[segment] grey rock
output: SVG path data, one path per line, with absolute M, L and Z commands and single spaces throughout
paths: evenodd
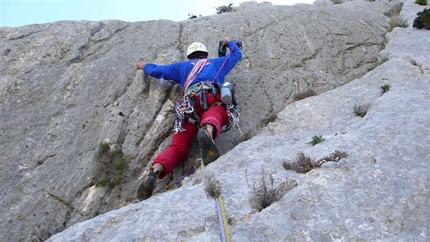
M 129 23 L 118 21 L 66 21 L 15 28 L 0 28 L 0 113 L 0 159 L 2 190 L 0 241 L 19 241 L 42 240 L 62 230 L 68 229 L 52 237 L 50 241 L 155 241 L 211 241 L 219 239 L 219 225 L 213 199 L 205 196 L 202 171 L 184 180 L 182 187 L 164 192 L 163 187 L 183 174 L 200 156 L 195 142 L 187 161 L 159 183 L 155 196 L 143 202 L 136 203 L 135 192 L 142 172 L 157 153 L 169 143 L 173 119 L 173 104 L 180 95 L 179 87 L 167 81 L 154 80 L 135 70 L 135 64 L 140 58 L 160 64 L 183 60 L 186 46 L 197 39 L 210 47 L 211 56 L 215 56 L 218 41 L 225 36 L 233 36 L 243 41 L 244 58 L 226 79 L 235 84 L 241 110 L 240 123 L 243 134 L 234 128 L 216 141 L 224 155 L 205 170 L 221 181 L 232 241 L 259 240 L 266 235 L 273 241 L 280 240 L 376 239 L 381 238 L 428 239 L 429 228 L 424 226 L 429 195 L 428 180 L 428 120 L 428 60 L 425 56 L 413 57 L 419 66 L 403 59 L 407 52 L 396 52 L 395 42 L 405 34 L 391 35 L 384 58 L 389 60 L 370 73 L 381 61 L 380 51 L 385 48 L 390 19 L 384 15 L 391 3 L 358 1 L 326 6 L 317 6 L 301 4 L 289 7 L 244 2 L 235 12 L 183 21 L 178 23 L 164 20 Z M 95 156 L 102 141 L 122 149 L 129 166 L 121 184 L 112 188 L 95 186 L 95 172 L 99 163 Z M 276 184 L 298 184 L 275 203 L 258 213 L 252 205 L 252 184 L 259 181 L 263 165 L 268 172 L 275 170 Z M 299 150 L 317 159 L 328 154 L 335 149 L 346 150 L 350 155 L 337 163 L 325 163 L 322 168 L 303 175 L 282 169 L 282 163 L 294 159 Z M 352 108 L 355 103 L 370 103 L 368 114 L 363 118 L 354 116 Z M 292 103 L 295 94 L 311 89 L 320 95 Z M 307 143 L 316 134 L 326 137 L 321 144 L 311 147 Z M 380 87 L 387 81 L 393 89 L 381 96 Z M 408 28 L 415 38 L 426 39 L 413 30 Z
M 220 181 L 232 241 L 358 241 L 429 241 L 430 172 L 429 163 L 430 113 L 428 109 L 430 93 L 430 73 L 396 55 L 361 78 L 315 97 L 311 97 L 289 105 L 279 113 L 276 120 L 263 129 L 261 133 L 250 140 L 241 143 L 214 163 L 206 167 L 205 174 L 214 177 Z M 156 195 L 149 200 L 113 211 L 82 223 L 75 224 L 69 229 L 52 237 L 49 241 L 101 241 L 105 240 L 122 241 L 214 241 L 219 239 L 220 230 L 214 201 L 205 196 L 203 179 L 208 179 L 199 171 L 179 189 Z M 251 204 L 254 197 L 253 184 L 261 182 L 262 168 L 267 172 L 272 172 L 275 186 L 294 179 L 298 185 L 288 192 L 279 200 L 261 211 L 256 211 Z M 282 163 L 294 161 L 298 152 L 303 152 L 316 159 L 325 156 L 335 150 L 342 150 L 348 153 L 348 157 L 302 174 L 282 168 Z M 372 105 L 364 118 L 353 115 L 353 105 L 364 100 Z M 308 142 L 315 133 L 325 137 L 324 141 L 313 146 Z M 391 85 L 389 92 L 381 93 L 380 86 L 387 83 Z M 420 38 L 426 38 L 426 33 L 421 31 Z

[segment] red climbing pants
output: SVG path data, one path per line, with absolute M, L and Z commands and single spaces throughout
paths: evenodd
M 187 130 L 173 134 L 171 144 L 155 158 L 154 163 L 158 163 L 164 166 L 164 172 L 159 175 L 160 179 L 168 174 L 180 163 L 185 160 L 189 150 L 189 148 L 194 137 L 197 133 L 199 129 L 196 125 L 191 124 L 183 121 L 182 126 Z M 195 107 L 197 115 L 201 118 L 200 125 L 209 124 L 214 127 L 214 140 L 219 136 L 221 128 L 228 123 L 228 115 L 224 104 L 222 105 L 219 92 L 216 97 L 211 93 L 207 93 L 207 102 L 209 108 L 205 111 L 203 111 L 199 102 L 200 98 L 196 98 Z

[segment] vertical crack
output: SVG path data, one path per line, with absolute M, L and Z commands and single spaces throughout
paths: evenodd
M 183 26 L 182 22 L 178 23 L 180 24 L 179 31 L 179 42 L 177 47 L 179 52 L 182 55 L 180 56 L 185 56 L 182 46 L 183 44 L 182 40 L 183 30 Z
M 115 143 L 118 147 L 122 147 L 123 143 L 124 144 L 126 136 L 127 136 L 127 130 L 129 125 L 129 121 L 130 115 L 124 115 L 123 118 L 120 128 L 119 127 L 120 131 L 118 137 Z

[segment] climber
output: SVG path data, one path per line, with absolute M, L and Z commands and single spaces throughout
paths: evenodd
M 202 151 L 203 164 L 207 165 L 217 159 L 220 155 L 214 141 L 219 135 L 223 126 L 227 125 L 229 118 L 226 106 L 221 99 L 220 88 L 224 83 L 224 78 L 239 61 L 242 56 L 241 50 L 235 40 L 225 37 L 223 41 L 223 45 L 228 47 L 230 51 L 226 56 L 208 59 L 208 52 L 206 47 L 202 43 L 196 42 L 192 43 L 187 49 L 187 61 L 180 62 L 164 65 L 158 65 L 141 61 L 136 64 L 136 69 L 141 69 L 148 75 L 160 79 L 171 80 L 180 84 L 182 88 L 183 98 L 179 99 L 176 104 L 176 114 L 174 128 L 174 133 L 170 145 L 155 158 L 148 173 L 144 177 L 143 181 L 137 191 L 137 196 L 140 201 L 150 197 L 155 186 L 156 178 L 161 179 L 171 172 L 176 166 L 186 158 L 192 140 L 196 134 Z

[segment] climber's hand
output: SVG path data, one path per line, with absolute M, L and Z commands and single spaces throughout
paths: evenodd
M 136 66 L 137 69 L 143 69 L 144 65 L 145 67 L 146 62 L 142 61 L 141 61 L 137 63 Z

